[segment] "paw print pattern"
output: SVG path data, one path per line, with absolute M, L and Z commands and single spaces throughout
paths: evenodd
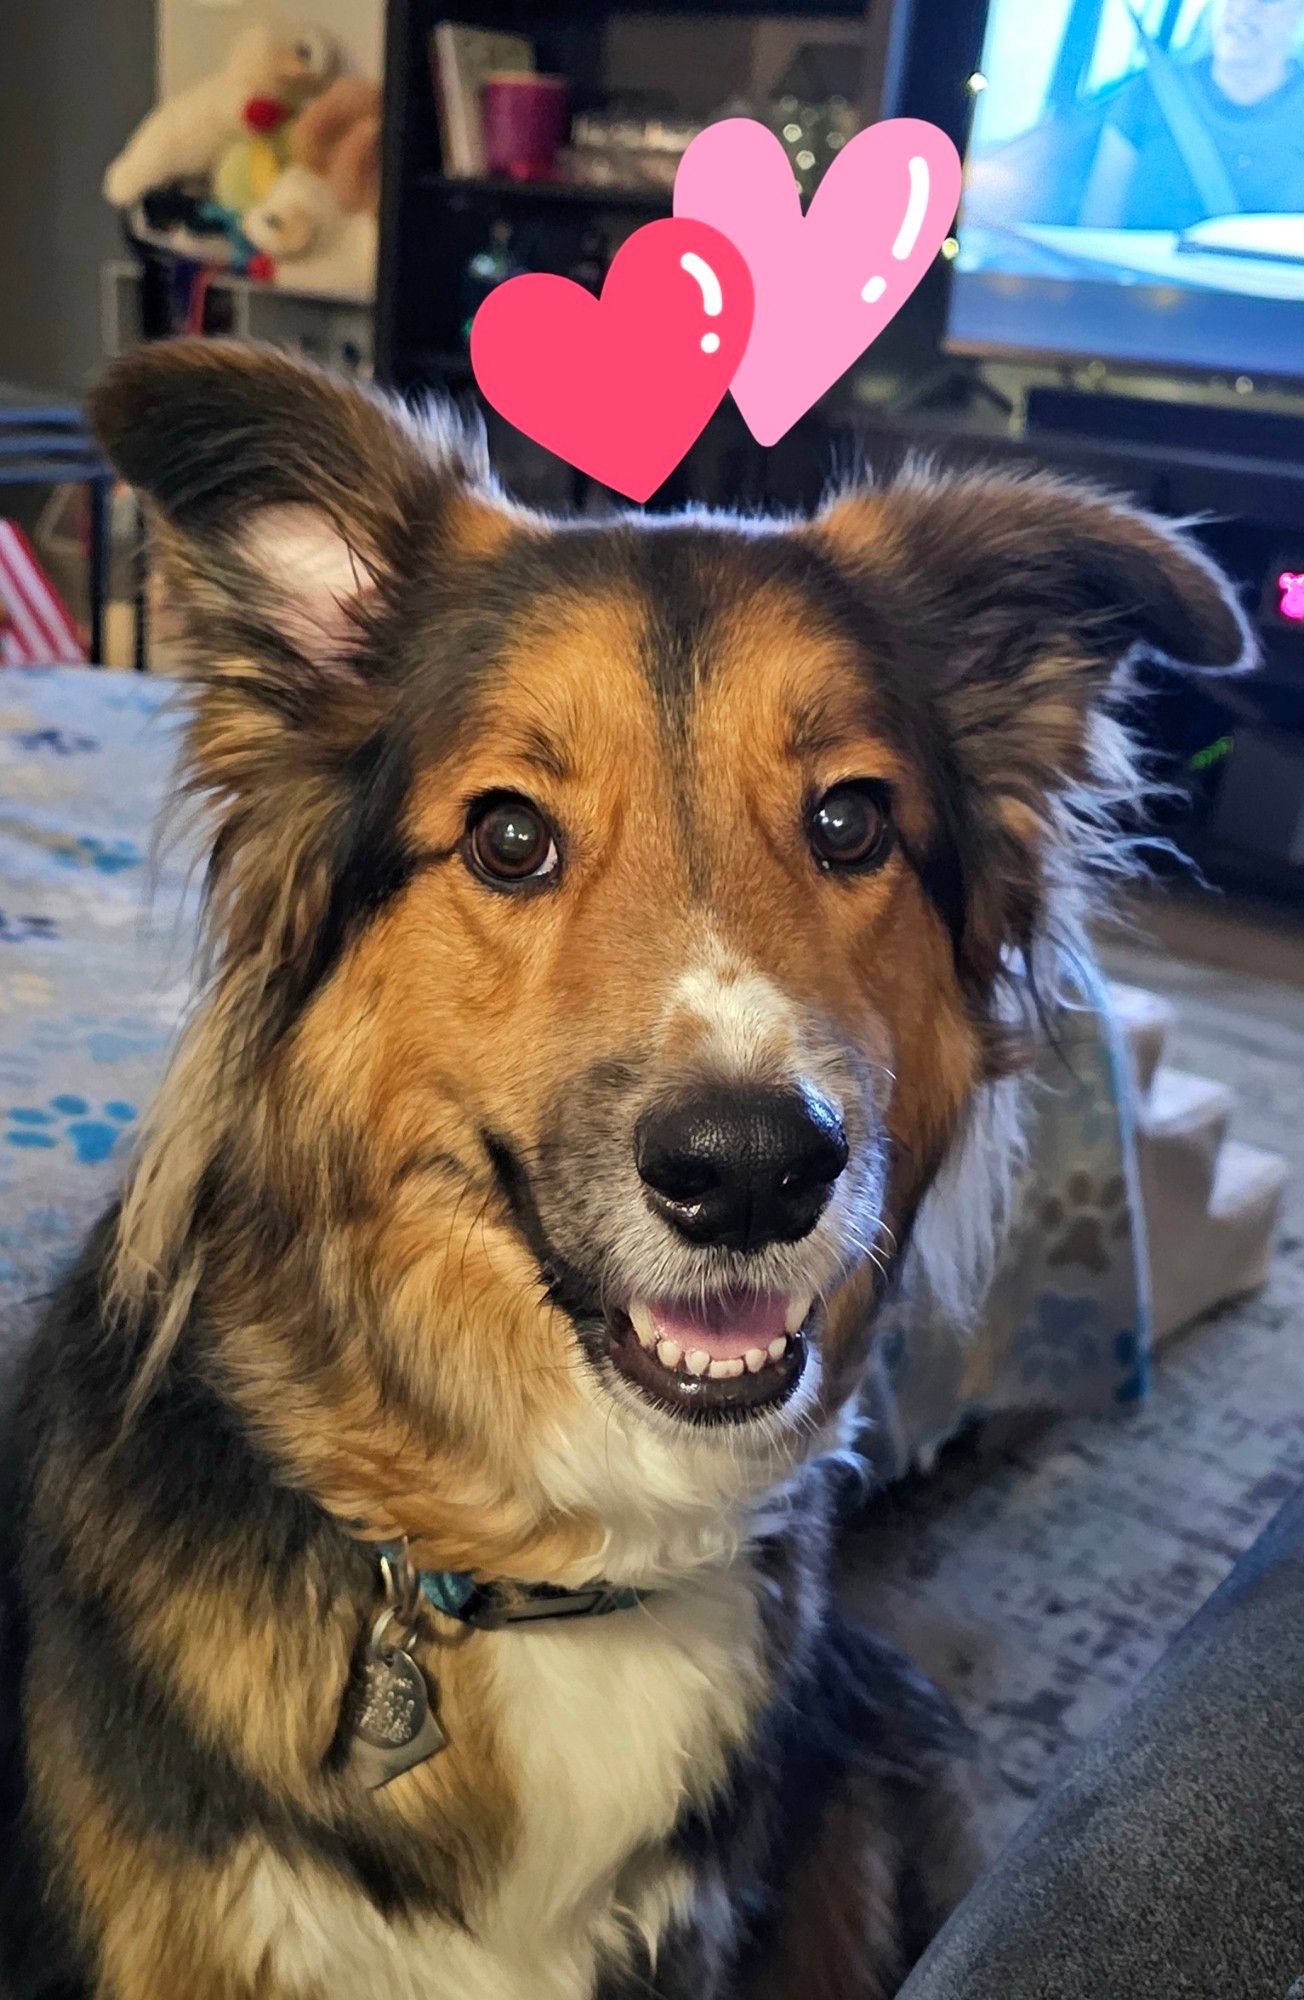
M 0 943 L 13 944 L 47 941 L 57 937 L 56 926 L 51 919 L 42 915 L 9 913 L 0 908 Z
M 1091 1297 L 1073 1297 L 1047 1292 L 1037 1296 L 1029 1323 L 1021 1330 L 1014 1349 L 1024 1381 L 1048 1381 L 1057 1394 L 1064 1395 L 1093 1368 L 1101 1342 L 1101 1311 L 1098 1301 Z
M 98 1165 L 109 1158 L 124 1130 L 136 1120 L 136 1107 L 122 1100 L 109 1100 L 96 1112 L 84 1098 L 70 1094 L 60 1094 L 41 1107 L 16 1106 L 4 1115 L 4 1138 L 7 1145 L 26 1150 L 54 1150 L 66 1142 L 82 1165 Z
M 1127 1239 L 1131 1226 L 1125 1177 L 1118 1173 L 1098 1182 L 1088 1173 L 1080 1170 L 1070 1176 L 1061 1194 L 1046 1201 L 1041 1209 L 1041 1223 L 1051 1240 L 1046 1254 L 1049 1268 L 1078 1268 L 1102 1277 L 1111 1267 L 1112 1258 L 1110 1245 Z
M 19 748 L 29 752 L 45 750 L 64 757 L 93 751 L 99 747 L 96 739 L 76 732 L 52 727 L 34 729 L 17 733 L 14 739 Z
M 87 862 L 101 874 L 114 874 L 142 865 L 143 855 L 135 843 L 124 839 L 104 841 L 92 836 L 82 836 L 74 844 L 72 859 Z

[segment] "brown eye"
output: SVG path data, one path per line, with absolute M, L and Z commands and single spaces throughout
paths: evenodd
M 501 794 L 480 802 L 473 810 L 468 826 L 464 852 L 473 871 L 493 885 L 514 887 L 536 882 L 554 875 L 560 862 L 553 828 L 539 808 L 523 797 Z
M 818 865 L 826 871 L 842 870 L 866 872 L 880 865 L 887 858 L 892 842 L 888 787 L 876 780 L 855 780 L 833 786 L 816 802 L 809 819 L 809 841 Z

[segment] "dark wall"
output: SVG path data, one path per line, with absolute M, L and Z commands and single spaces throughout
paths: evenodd
M 0 379 L 62 390 L 80 390 L 100 359 L 99 264 L 117 249 L 117 227 L 98 190 L 104 168 L 152 100 L 155 53 L 153 0 L 0 0 L 0 355 Z

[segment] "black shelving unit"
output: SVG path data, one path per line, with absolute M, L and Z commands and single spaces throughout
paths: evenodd
M 518 182 L 496 178 L 470 179 L 435 173 L 420 177 L 420 192 L 435 196 L 456 209 L 487 209 L 502 216 L 545 208 L 559 213 L 580 210 L 593 214 L 663 215 L 669 212 L 669 200 L 658 190 L 636 188 L 585 186 L 563 182 Z
M 465 349 L 463 275 L 471 258 L 489 242 L 495 224 L 508 224 L 526 268 L 568 274 L 598 233 L 610 255 L 635 228 L 670 211 L 670 195 L 647 189 L 460 179 L 444 172 L 429 52 L 431 32 L 440 19 L 525 35 L 533 43 L 539 68 L 567 76 L 574 108 L 600 103 L 608 87 L 607 39 L 619 16 L 661 19 L 682 33 L 694 16 L 713 40 L 758 19 L 805 16 L 846 23 L 849 39 L 868 39 L 890 0 L 707 0 L 656 7 L 609 0 L 604 4 L 545 5 L 539 0 L 444 0 L 389 0 L 386 43 L 385 125 L 376 350 L 377 378 L 407 395 L 439 390 L 462 402 L 479 404 Z M 792 503 L 819 493 L 834 453 L 828 412 L 811 414 L 779 449 L 761 453 L 727 400 L 683 467 L 656 498 L 659 505 L 694 498 Z M 570 471 L 510 433 L 511 477 L 528 498 L 582 498 Z

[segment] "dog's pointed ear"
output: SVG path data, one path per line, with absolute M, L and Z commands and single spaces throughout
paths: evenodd
M 816 528 L 843 560 L 897 576 L 924 622 L 950 628 L 955 666 L 963 673 L 1013 681 L 1046 652 L 1071 647 L 1085 677 L 1106 675 L 1135 648 L 1191 667 L 1229 669 L 1245 663 L 1253 653 L 1247 622 L 1226 579 L 1188 533 L 1111 496 L 1043 474 L 942 474 L 914 464 L 888 485 L 849 491 L 828 505 Z
M 168 610 L 180 615 L 192 701 L 183 759 L 183 793 L 203 803 L 210 840 L 208 923 L 222 962 L 249 967 L 282 999 L 308 990 L 356 911 L 374 908 L 407 868 L 398 831 L 410 759 L 400 716 L 403 670 L 416 624 L 429 640 L 457 579 L 519 529 L 519 518 L 495 497 L 476 451 L 454 423 L 415 419 L 397 405 L 273 350 L 191 339 L 148 347 L 113 366 L 92 398 L 92 419 L 116 467 L 148 500 Z
M 319 675 L 354 659 L 364 668 L 367 617 L 418 536 L 428 563 L 437 556 L 442 526 L 452 536 L 457 514 L 479 505 L 491 516 L 481 456 L 455 424 L 419 423 L 387 400 L 270 348 L 203 340 L 179 340 L 144 348 L 112 367 L 91 397 L 91 419 L 116 469 L 150 502 L 166 584 L 183 623 L 198 673 L 235 659 L 268 697 L 293 708 L 319 699 Z
M 1128 666 L 1140 653 L 1197 668 L 1229 670 L 1252 663 L 1255 651 L 1247 620 L 1227 580 L 1188 533 L 1117 500 L 1045 475 L 948 474 L 915 464 L 889 484 L 850 491 L 833 501 L 808 532 L 894 634 L 901 699 L 924 714 L 940 754 L 964 883 L 955 925 L 978 981 L 992 977 L 1009 945 L 1029 948 L 1054 911 L 1055 891 L 1067 909 L 1086 874 L 1118 864 L 1113 818 L 1140 790 L 1128 736 L 1115 717 L 1129 686 Z

